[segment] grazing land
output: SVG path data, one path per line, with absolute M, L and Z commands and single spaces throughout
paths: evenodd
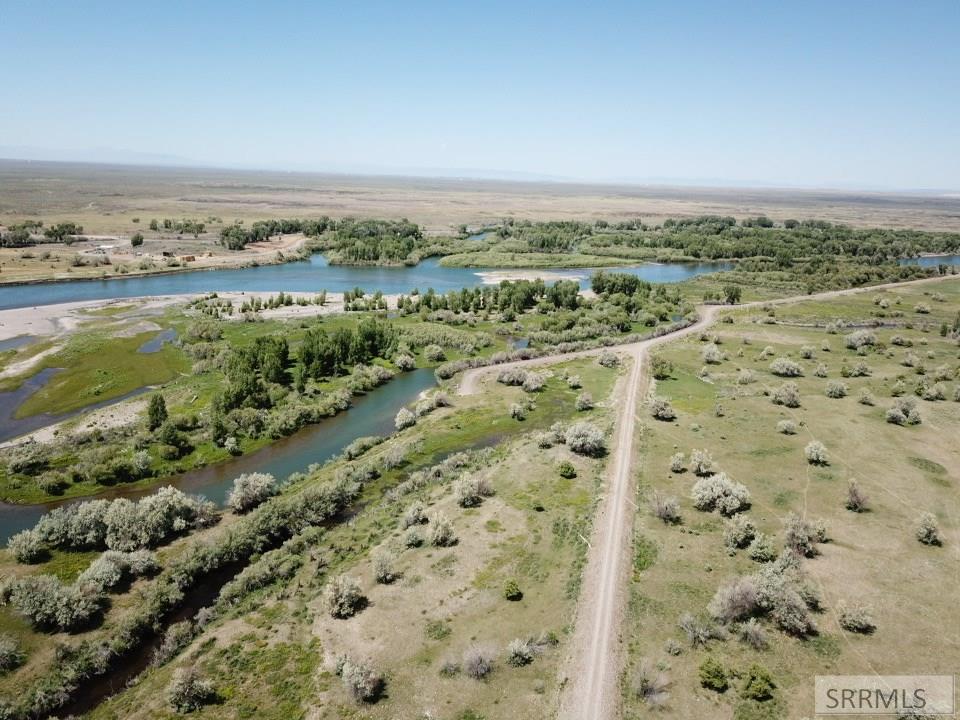
M 675 418 L 654 419 L 652 399 L 639 428 L 640 451 L 629 621 L 622 634 L 630 658 L 622 682 L 624 716 L 770 718 L 812 716 L 812 675 L 821 674 L 951 673 L 960 655 L 957 609 L 942 589 L 952 584 L 960 531 L 955 511 L 960 455 L 953 439 L 960 423 L 957 328 L 960 313 L 960 283 L 945 281 L 734 312 L 703 335 L 671 343 L 656 353 L 663 367 L 650 396 L 668 400 Z M 730 511 L 698 509 L 697 483 L 722 474 L 749 491 L 748 504 Z M 923 513 L 931 513 L 943 545 L 917 541 Z M 792 586 L 804 601 L 791 611 L 783 588 Z M 699 472 L 693 455 L 706 451 L 713 463 Z M 762 694 L 751 691 L 758 674 L 772 683 Z M 782 393 L 785 384 L 795 384 L 797 398 Z M 823 443 L 825 455 L 811 453 L 814 443 Z M 781 595 L 769 599 L 771 584 Z

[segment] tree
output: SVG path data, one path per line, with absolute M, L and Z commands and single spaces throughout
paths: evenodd
M 131 238 L 131 246 L 136 247 L 143 246 L 144 238 L 143 234 L 138 232 L 134 234 Z
M 673 363 L 660 355 L 654 355 L 650 357 L 651 371 L 654 378 L 658 380 L 663 380 L 667 379 L 671 376 L 673 369 Z
M 147 415 L 147 419 L 148 429 L 152 431 L 162 426 L 168 417 L 167 409 L 164 398 L 158 393 L 152 396 L 148 404 Z
M 729 284 L 723 287 L 724 296 L 726 304 L 735 304 L 739 303 L 742 295 L 742 289 L 739 285 Z

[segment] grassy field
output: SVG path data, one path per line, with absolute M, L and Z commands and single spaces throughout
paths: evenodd
M 404 717 L 513 718 L 520 712 L 536 717 L 550 716 L 556 704 L 561 657 L 577 595 L 589 520 L 605 461 L 574 456 L 566 447 L 538 448 L 530 433 L 560 420 L 587 419 L 607 429 L 606 408 L 619 373 L 586 358 L 545 368 L 546 388 L 535 394 L 489 381 L 481 394 L 454 398 L 453 407 L 438 410 L 363 456 L 360 461 L 374 463 L 399 447 L 404 448 L 404 463 L 367 485 L 351 521 L 330 526 L 294 578 L 255 591 L 223 614 L 170 663 L 147 671 L 136 684 L 90 713 L 93 718 L 164 717 L 170 714 L 164 691 L 177 667 L 194 666 L 213 682 L 219 700 L 196 713 L 196 717 L 333 718 L 385 718 Z M 145 580 L 114 599 L 102 626 L 76 635 L 50 635 L 30 630 L 9 607 L 0 608 L 0 628 L 17 636 L 27 653 L 26 665 L 0 680 L 0 694 L 5 695 L 39 677 L 54 659 L 54 642 L 70 644 L 105 637 L 121 622 Z M 459 449 L 479 448 L 471 473 L 490 481 L 495 492 L 475 508 L 458 507 L 449 482 L 429 483 L 395 500 L 386 491 Z M 459 541 L 451 547 L 403 548 L 398 520 L 404 509 L 415 500 L 423 502 L 430 519 L 441 513 L 451 518 Z M 336 657 L 344 654 L 373 664 L 387 678 L 386 692 L 377 704 L 355 704 L 333 672 Z M 348 620 L 333 620 L 323 607 L 323 591 L 330 578 L 344 572 L 357 579 L 369 601 L 361 613 Z M 493 649 L 495 668 L 486 681 L 440 674 L 441 664 L 477 644 Z M 2 550 L 0 572 L 54 573 L 68 581 L 96 555 L 60 552 L 37 566 L 14 565 Z M 194 543 L 210 542 L 230 531 L 230 515 L 218 526 L 160 549 L 164 565 Z M 370 554 L 385 547 L 396 553 L 397 580 L 387 586 L 373 582 Z M 514 668 L 506 662 L 506 645 L 515 638 L 536 639 L 537 652 L 529 665 Z M 598 402 L 594 410 L 575 411 L 576 394 L 562 378 L 575 373 Z M 345 461 L 334 461 L 302 484 L 327 481 Z M 534 401 L 523 422 L 510 418 L 511 403 Z M 508 580 L 518 582 L 523 598 L 511 601 L 503 596 Z M 561 477 L 557 468 L 563 460 L 575 466 L 576 477 Z
M 960 449 L 954 441 L 960 428 L 960 403 L 952 401 L 959 385 L 957 342 L 940 336 L 940 322 L 952 322 L 960 308 L 960 283 L 942 283 L 734 314 L 736 323 L 714 325 L 724 360 L 706 367 L 702 355 L 706 342 L 693 339 L 669 345 L 661 354 L 675 365 L 670 378 L 656 383 L 656 393 L 670 399 L 678 415 L 673 423 L 644 419 L 636 528 L 636 569 L 630 588 L 629 663 L 622 682 L 626 717 L 794 718 L 812 716 L 814 674 L 869 674 L 952 673 L 960 659 L 960 615 L 948 589 L 956 584 L 955 562 L 960 530 L 956 512 Z M 688 461 L 693 448 L 711 452 L 715 468 L 747 486 L 752 502 L 746 516 L 781 549 L 784 543 L 784 521 L 788 513 L 825 521 L 829 540 L 817 546 L 818 555 L 801 561 L 802 576 L 820 598 L 821 609 L 812 613 L 818 630 L 804 639 L 788 635 L 761 618 L 767 649 L 755 650 L 737 638 L 737 624 L 724 628 L 725 638 L 694 648 L 677 624 L 684 612 L 709 623 L 708 604 L 723 582 L 761 569 L 742 549 L 730 553 L 723 540 L 724 522 L 720 515 L 694 509 L 690 496 L 695 479 Z M 900 426 L 884 421 L 898 378 L 903 380 L 923 419 L 919 425 Z M 880 322 L 898 324 L 874 330 L 877 342 L 861 356 L 844 344 L 853 327 L 829 333 L 826 326 L 839 320 L 856 326 Z M 744 699 L 746 670 L 755 662 L 768 669 L 776 686 L 769 701 Z M 871 607 L 876 629 L 868 635 L 851 632 L 840 626 L 841 607 L 860 603 Z M 682 522 L 666 526 L 647 509 L 653 491 L 679 498 Z M 700 685 L 697 671 L 706 658 L 715 658 L 729 673 L 729 689 L 722 694 Z M 917 381 L 932 378 L 939 366 L 946 366 L 945 401 L 927 401 L 912 394 Z M 943 547 L 922 545 L 914 534 L 921 512 L 935 513 L 943 538 Z M 642 677 L 652 678 L 659 671 L 666 683 L 667 698 L 659 707 L 636 692 Z M 771 403 L 771 394 L 788 379 L 798 383 L 802 404 L 794 409 Z M 770 373 L 769 363 L 782 356 L 800 363 L 803 377 L 782 379 Z M 858 513 L 845 509 L 849 481 L 856 481 L 869 498 L 869 510 Z M 816 439 L 827 447 L 829 463 L 816 466 L 805 459 L 805 446 Z M 836 400 L 825 395 L 828 383 L 845 383 L 848 395 Z M 921 357 L 927 375 L 902 364 L 909 351 Z M 870 375 L 843 378 L 843 370 L 863 361 Z M 671 472 L 671 457 L 678 451 L 686 456 L 686 472 Z M 796 435 L 778 433 L 778 421 L 793 421 Z M 857 401 L 862 390 L 873 394 L 873 406 Z M 891 344 L 894 334 L 913 344 L 910 348 Z M 754 382 L 736 382 L 742 372 L 753 373 Z M 913 311 L 920 302 L 931 305 L 929 314 Z M 826 378 L 814 373 L 822 362 Z M 802 358 L 804 345 L 813 358 Z

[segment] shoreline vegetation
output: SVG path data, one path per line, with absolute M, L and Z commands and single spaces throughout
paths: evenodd
M 163 219 L 150 221 L 149 237 L 138 231 L 128 249 L 118 238 L 91 240 L 82 235 L 83 227 L 73 222 L 55 224 L 45 228 L 42 219 L 0 225 L 0 286 L 139 276 L 199 270 L 233 269 L 307 260 L 314 254 L 323 254 L 331 266 L 382 267 L 416 266 L 426 259 L 437 257 L 443 267 L 500 269 L 601 268 L 666 262 L 679 263 L 725 262 L 749 265 L 752 272 L 782 269 L 796 261 L 832 257 L 846 263 L 874 265 L 914 258 L 944 256 L 960 252 L 960 233 L 855 228 L 816 220 L 787 220 L 779 224 L 765 217 L 737 219 L 725 216 L 699 216 L 649 225 L 638 219 L 613 223 L 599 220 L 592 223 L 572 221 L 535 222 L 507 219 L 477 235 L 463 225 L 455 235 L 427 235 L 422 227 L 406 220 L 346 219 L 318 218 L 259 221 L 246 225 Z M 180 232 L 173 240 L 163 232 Z M 15 271 L 27 277 L 9 277 Z M 182 239 L 192 231 L 194 240 Z

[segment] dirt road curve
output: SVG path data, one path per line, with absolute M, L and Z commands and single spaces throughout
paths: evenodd
M 633 443 L 639 395 L 647 386 L 643 372 L 643 363 L 650 348 L 702 330 L 710 326 L 724 306 L 699 306 L 697 323 L 668 335 L 612 348 L 630 359 L 629 373 L 620 395 L 606 488 L 594 521 L 574 631 L 565 672 L 568 679 L 561 694 L 559 715 L 562 720 L 611 720 L 619 714 L 619 681 L 623 658 L 619 635 L 626 598 L 626 585 L 634 513 L 633 496 Z M 459 393 L 465 395 L 477 393 L 482 376 L 509 367 L 523 367 L 554 363 L 559 360 L 595 355 L 608 348 L 599 348 L 556 356 L 549 356 L 466 371 L 460 381 Z M 960 281 L 960 276 L 945 276 L 914 281 L 835 291 L 773 300 L 768 304 L 781 305 L 952 279 Z M 761 306 L 765 303 L 748 303 L 735 307 L 739 309 Z

